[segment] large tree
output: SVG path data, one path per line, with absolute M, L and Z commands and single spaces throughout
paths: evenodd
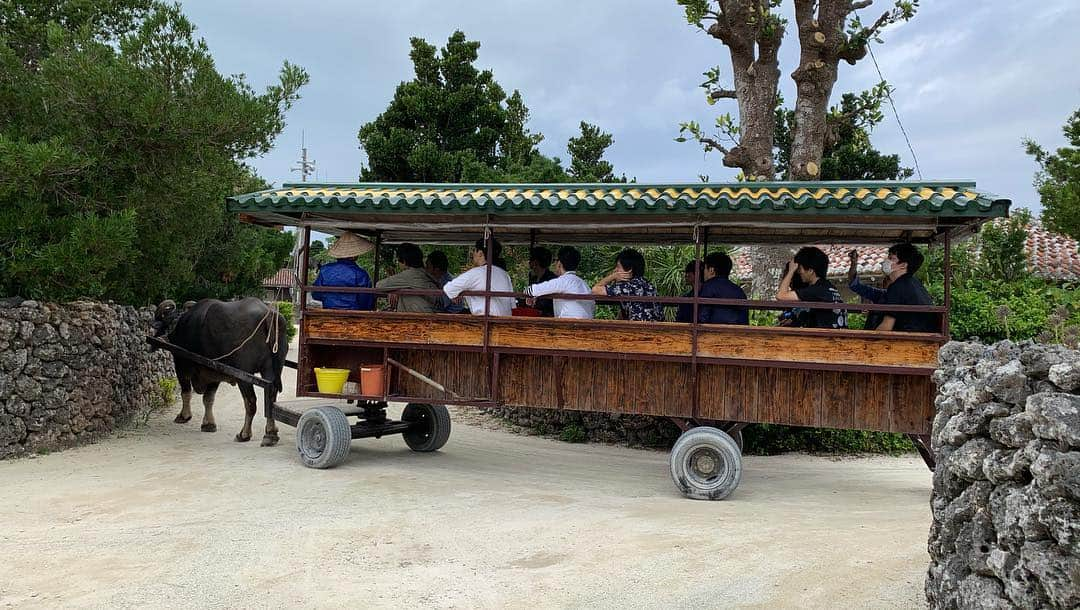
M 603 132 L 598 126 L 582 121 L 580 125 L 580 135 L 569 139 L 567 148 L 570 155 L 570 162 L 569 175 L 574 182 L 626 182 L 626 177 L 617 178 L 614 174 L 614 168 L 612 164 L 603 158 L 604 153 L 615 141 L 611 134 Z
M 746 179 L 772 179 L 777 175 L 772 154 L 774 141 L 776 104 L 780 71 L 777 57 L 788 21 L 778 12 L 783 0 L 676 0 L 685 10 L 687 20 L 728 47 L 732 68 L 733 90 L 721 85 L 721 71 L 718 67 L 706 73 L 706 99 L 710 104 L 722 99 L 737 99 L 739 111 L 738 123 L 729 115 L 722 115 L 716 122 L 717 134 L 709 135 L 695 122 L 682 123 L 679 140 L 694 139 L 707 150 L 721 151 L 725 166 L 739 168 Z M 839 61 L 855 64 L 868 53 L 868 44 L 889 24 L 912 18 L 917 6 L 917 0 L 896 0 L 894 6 L 869 25 L 862 24 L 856 11 L 871 5 L 874 0 L 793 0 L 800 51 L 800 62 L 791 75 L 796 84 L 797 96 L 794 111 L 790 165 L 791 178 L 802 180 L 821 178 L 821 160 L 828 132 L 826 118 L 833 87 L 837 79 Z
M 410 57 L 413 61 L 415 75 L 413 80 L 400 83 L 387 109 L 373 121 L 362 126 L 358 135 L 361 146 L 367 153 L 368 163 L 361 171 L 362 181 L 459 182 L 473 164 L 494 168 L 498 161 L 499 143 L 504 137 L 509 114 L 503 103 L 507 97 L 490 70 L 479 70 L 473 65 L 478 56 L 479 42 L 467 40 L 463 32 L 458 31 L 451 35 L 446 46 L 440 50 L 420 38 L 412 37 Z M 513 154 L 520 152 L 521 141 L 511 144 Z
M 559 158 L 545 156 L 537 149 L 544 136 L 529 129 L 530 112 L 521 93 L 515 89 L 508 99 L 492 72 L 475 67 L 481 43 L 469 40 L 459 31 L 451 35 L 446 46 L 439 50 L 421 38 L 412 38 L 410 56 L 414 66 L 414 79 L 399 84 L 386 110 L 359 130 L 358 138 L 367 155 L 367 165 L 361 168 L 360 177 L 364 181 L 554 183 L 563 182 L 614 181 L 612 166 L 602 157 L 614 139 L 596 126 L 581 122 L 581 135 L 569 141 L 571 172 L 563 168 Z
M 1051 229 L 1068 235 L 1076 239 L 1080 239 L 1080 109 L 1070 116 L 1062 130 L 1069 144 L 1051 153 L 1032 140 L 1024 140 L 1027 153 L 1034 157 L 1040 168 L 1035 178 L 1035 185 L 1038 190 L 1043 208 L 1041 219 Z
M 194 27 L 175 5 L 118 0 L 108 2 L 15 0 L 0 5 L 0 293 L 59 300 L 87 297 L 134 303 L 148 303 L 168 295 L 186 299 L 186 292 L 229 297 L 253 289 L 251 277 L 281 264 L 281 245 L 290 238 L 269 230 L 235 226 L 235 220 L 225 217 L 223 198 L 250 185 L 253 176 L 243 161 L 267 151 L 284 125 L 284 115 L 308 77 L 303 70 L 285 62 L 279 82 L 258 95 L 242 78 L 220 75 L 205 43 L 194 36 Z M 262 253 L 256 264 L 250 261 L 254 252 Z M 241 269 L 237 261 L 252 263 Z

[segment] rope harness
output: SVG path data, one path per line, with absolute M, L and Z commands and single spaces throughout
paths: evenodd
M 219 361 L 234 354 L 245 346 L 257 333 L 262 326 L 272 314 L 280 313 L 276 306 L 271 308 L 268 304 L 266 314 L 262 317 L 248 337 L 231 351 L 221 356 L 210 359 L 214 361 Z M 276 318 L 267 333 L 266 341 L 271 347 L 271 352 L 275 354 L 278 353 L 278 338 L 280 335 L 280 330 Z

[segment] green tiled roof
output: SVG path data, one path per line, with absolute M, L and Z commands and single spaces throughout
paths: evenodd
M 406 184 L 375 183 L 357 184 L 293 183 L 277 188 L 227 198 L 228 211 L 259 217 L 264 214 L 280 217 L 306 212 L 328 214 L 341 218 L 354 214 L 373 215 L 471 213 L 506 215 L 571 214 L 664 215 L 749 213 L 818 215 L 823 214 L 989 218 L 1007 215 L 1010 201 L 976 189 L 973 182 L 745 182 L 720 184 Z

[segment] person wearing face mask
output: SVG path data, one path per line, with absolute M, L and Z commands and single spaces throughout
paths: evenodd
M 913 305 L 928 306 L 933 304 L 931 297 L 921 282 L 914 276 L 923 263 L 924 257 L 914 245 L 909 243 L 900 243 L 889 248 L 888 257 L 882 264 L 882 270 L 890 281 L 883 304 L 892 305 Z M 924 332 L 936 332 L 940 330 L 939 321 L 936 314 L 916 312 L 885 313 L 876 330 L 889 331 Z
M 777 300 L 836 303 L 844 303 L 841 295 L 827 278 L 829 257 L 817 247 L 804 247 L 797 252 L 793 260 L 788 262 L 788 266 L 777 292 Z M 846 309 L 812 309 L 800 318 L 806 321 L 799 325 L 820 328 L 847 328 Z M 797 273 L 807 286 L 797 289 L 791 289 L 793 278 Z

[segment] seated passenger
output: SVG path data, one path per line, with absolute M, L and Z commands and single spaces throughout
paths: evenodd
M 410 243 L 403 243 L 397 247 L 397 261 L 402 270 L 396 274 L 380 280 L 375 287 L 382 289 L 417 289 L 438 290 L 442 288 L 428 274 L 423 267 L 423 253 L 419 247 Z M 434 313 L 436 309 L 436 296 L 430 295 L 390 295 L 391 304 L 395 310 L 401 312 Z
M 900 243 L 888 249 L 888 259 L 882 263 L 882 270 L 891 281 L 886 292 L 884 304 L 893 305 L 915 305 L 928 306 L 933 304 L 932 299 L 923 285 L 914 275 L 922 265 L 924 257 L 914 245 L 909 243 Z M 910 312 L 886 313 L 876 330 L 918 332 L 940 332 L 938 316 L 932 313 Z
M 528 285 L 537 284 L 556 279 L 557 275 L 549 269 L 552 261 L 551 252 L 546 248 L 533 246 L 530 250 L 528 264 L 529 270 Z M 542 317 L 551 317 L 555 315 L 552 299 L 536 299 L 534 307 L 540 311 Z
M 458 299 L 463 291 L 482 291 L 486 289 L 488 271 L 490 268 L 490 292 L 513 292 L 513 287 L 509 276 L 503 267 L 505 263 L 501 264 L 502 245 L 496 240 L 491 241 L 494 264 L 489 265 L 486 256 L 486 242 L 481 239 L 476 241 L 472 257 L 473 267 L 444 285 L 443 290 L 450 299 Z M 513 297 L 490 296 L 490 312 L 485 310 L 485 296 L 463 296 L 472 315 L 511 316 L 515 302 Z
M 644 277 L 645 261 L 641 253 L 632 249 L 625 249 L 617 255 L 615 270 L 597 283 L 592 289 L 593 294 L 603 296 L 657 296 L 656 288 Z M 639 321 L 663 321 L 663 311 L 659 304 L 654 302 L 625 301 L 620 303 L 620 319 Z
M 351 232 L 345 232 L 327 249 L 327 254 L 337 260 L 322 266 L 314 283 L 315 286 L 338 287 L 351 287 L 372 288 L 371 281 L 367 272 L 356 263 L 355 258 L 372 250 L 374 246 L 371 242 Z M 375 295 L 370 293 L 312 292 L 312 298 L 321 302 L 323 307 L 329 309 L 373 310 L 375 305 Z
M 688 298 L 693 296 L 695 261 L 690 261 L 684 268 L 684 283 L 689 286 L 688 290 L 683 293 L 681 297 Z M 689 303 L 678 304 L 675 321 L 677 322 L 690 323 L 693 317 L 693 305 Z M 704 278 L 705 266 L 701 262 L 700 267 L 701 278 L 699 286 L 705 284 L 705 276 Z
M 555 268 L 556 278 L 534 284 L 525 288 L 525 293 L 533 297 L 554 294 L 577 294 L 586 295 L 591 294 L 588 284 L 577 275 L 576 271 L 580 262 L 581 255 L 577 249 L 569 246 L 563 246 L 558 252 Z M 553 310 L 556 318 L 592 319 L 595 312 L 595 302 L 588 300 L 571 300 L 555 298 L 553 302 Z
M 448 260 L 446 254 L 441 251 L 437 250 L 431 252 L 426 259 L 425 269 L 429 275 L 441 289 L 450 281 L 455 277 L 448 272 Z M 436 311 L 440 313 L 465 313 L 465 308 L 461 305 L 454 302 L 444 294 L 436 298 Z
M 721 252 L 715 252 L 706 256 L 704 261 L 706 282 L 701 287 L 699 294 L 701 298 L 746 299 L 746 295 L 743 289 L 729 279 L 733 264 L 731 259 L 728 255 Z M 749 311 L 744 308 L 720 305 L 699 305 L 699 322 L 704 323 L 749 325 Z
M 857 273 L 858 251 L 854 249 L 849 252 L 850 265 L 848 273 L 849 289 L 860 298 L 863 303 L 879 304 L 884 301 L 889 281 L 887 275 L 884 281 L 884 288 L 879 288 L 862 283 L 858 277 Z M 882 317 L 879 311 L 869 312 L 866 318 L 865 329 L 874 329 L 880 324 Z
M 812 302 L 843 303 L 841 295 L 827 278 L 828 266 L 828 256 L 821 250 L 815 247 L 804 247 L 797 252 L 793 260 L 788 263 L 787 269 L 778 289 L 777 300 Z M 846 309 L 810 309 L 801 319 L 799 325 L 820 328 L 846 328 Z M 796 273 L 807 286 L 795 290 L 791 289 L 792 280 Z

